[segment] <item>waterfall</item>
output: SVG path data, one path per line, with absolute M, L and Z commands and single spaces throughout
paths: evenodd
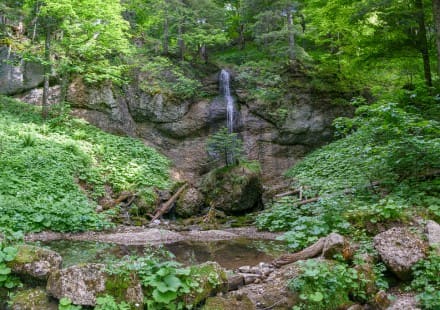
M 232 96 L 231 97 L 230 82 L 230 76 L 229 72 L 223 69 L 220 74 L 220 92 L 223 96 L 225 100 L 226 104 L 227 123 L 227 127 L 230 134 L 234 131 L 234 115 L 235 111 L 234 104 L 234 100 Z

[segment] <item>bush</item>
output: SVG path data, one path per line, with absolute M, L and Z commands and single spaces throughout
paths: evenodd
M 417 299 L 424 309 L 440 309 L 440 256 L 432 251 L 428 258 L 420 261 L 414 265 L 413 270 L 413 274 L 414 278 L 411 283 L 410 288 L 418 292 Z
M 229 166 L 237 164 L 243 157 L 243 144 L 241 140 L 236 133 L 229 133 L 228 128 L 224 127 L 210 137 L 207 142 L 207 150 L 208 154 L 211 159 L 221 161 L 224 165 Z

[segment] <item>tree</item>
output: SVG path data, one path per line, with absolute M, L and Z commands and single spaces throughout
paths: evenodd
M 231 166 L 237 164 L 243 155 L 243 144 L 236 133 L 229 133 L 228 128 L 224 127 L 210 137 L 207 142 L 207 148 L 208 154 L 212 159 L 221 161 L 227 166 Z
M 436 39 L 437 59 L 437 73 L 439 77 L 440 75 L 440 0 L 432 0 L 433 12 L 434 21 L 436 34 Z

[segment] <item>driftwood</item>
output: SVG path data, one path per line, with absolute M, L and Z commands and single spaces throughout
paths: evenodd
M 316 198 L 313 198 L 305 200 L 300 201 L 294 204 L 297 206 L 299 206 L 311 203 L 316 202 L 321 198 L 318 197 L 314 197 Z
M 291 190 L 293 191 L 289 191 L 282 193 L 278 194 L 273 197 L 277 198 L 280 198 L 288 196 L 295 195 L 300 193 L 300 190 Z
M 281 266 L 296 262 L 296 261 L 308 259 L 313 258 L 318 256 L 322 253 L 326 239 L 326 237 L 322 237 L 324 238 L 320 238 L 317 242 L 301 251 L 296 253 L 288 254 L 283 255 L 272 262 L 272 264 L 276 267 L 281 267 Z
M 174 194 L 173 195 L 167 202 L 163 203 L 161 207 L 157 210 L 154 216 L 152 217 L 151 222 L 155 221 L 157 219 L 169 211 L 174 203 L 182 193 L 185 189 L 187 187 L 187 183 L 186 183 L 180 187 L 178 191 Z

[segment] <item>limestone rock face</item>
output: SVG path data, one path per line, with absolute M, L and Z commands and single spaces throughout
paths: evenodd
M 37 288 L 36 289 L 32 289 L 21 291 L 13 295 L 11 302 L 12 303 L 11 308 L 13 310 L 57 310 L 58 308 L 57 304 L 53 302 L 50 302 L 49 298 L 44 290 Z
M 438 254 L 440 255 L 440 226 L 437 222 L 430 220 L 429 220 L 426 225 L 426 232 L 428 240 L 429 246 L 435 248 L 436 248 Z
M 401 279 L 404 280 L 410 278 L 411 268 L 414 264 L 425 257 L 425 247 L 422 241 L 417 237 L 408 231 L 408 229 L 395 227 L 374 237 L 374 246 L 383 261 L 387 267 Z
M 20 59 L 15 55 L 10 53 L 7 47 L 5 46 L 0 47 L 0 94 L 11 95 L 17 94 L 36 87 L 42 83 L 44 79 L 44 69 L 42 65 L 35 63 L 26 62 Z
M 105 266 L 102 264 L 87 264 L 83 265 L 77 265 L 52 273 L 48 280 L 47 289 L 50 295 L 58 299 L 65 297 L 70 298 L 73 304 L 85 306 L 95 306 L 97 297 L 108 294 L 114 297 L 117 302 L 125 301 L 132 305 L 132 307 L 142 309 L 143 305 L 143 292 L 139 280 L 134 275 L 130 277 L 121 277 L 106 274 L 104 270 Z
M 262 191 L 261 176 L 259 172 L 242 165 L 220 168 L 213 171 L 206 175 L 202 181 L 200 188 L 205 198 L 205 205 L 212 206 L 219 210 L 223 211 L 228 214 L 238 213 L 252 210 L 259 206 L 261 199 Z
M 202 194 L 195 188 L 191 187 L 185 191 L 179 198 L 176 202 L 176 214 L 181 217 L 185 218 L 197 215 L 200 211 L 204 203 Z
M 49 277 L 50 273 L 55 272 L 61 268 L 62 261 L 62 257 L 56 252 L 46 249 L 28 245 L 22 245 L 18 247 L 18 252 L 16 258 L 8 264 L 14 273 L 24 277 L 28 277 L 39 280 L 45 280 Z

